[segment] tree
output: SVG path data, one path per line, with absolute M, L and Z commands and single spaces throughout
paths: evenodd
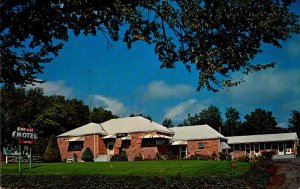
M 81 159 L 86 162 L 90 162 L 94 161 L 94 156 L 90 148 L 88 146 L 83 153 L 82 156 L 82 158 Z
M 188 114 L 188 116 L 183 122 L 183 123 L 179 125 L 181 126 L 196 125 L 207 124 L 213 128 L 218 131 L 222 126 L 222 119 L 221 114 L 219 110 L 216 106 L 210 105 L 208 108 L 204 109 L 199 113 L 194 115 L 195 116 L 190 116 L 190 114 Z
M 292 113 L 291 118 L 289 118 L 288 123 L 289 123 L 288 126 L 289 131 L 296 132 L 297 132 L 297 135 L 300 136 L 300 112 L 296 110 L 293 110 Z
M 255 134 L 266 134 L 277 133 L 281 132 L 281 130 L 278 126 L 277 128 L 277 122 L 275 121 L 275 117 L 273 117 L 272 113 L 273 112 L 264 110 L 264 109 L 259 108 L 249 114 L 245 115 L 245 120 L 241 126 L 240 129 L 240 134 L 246 135 Z
M 164 126 L 168 128 L 174 127 L 172 120 L 169 118 L 165 118 L 162 124 Z
M 132 113 L 128 116 L 131 117 L 133 117 L 140 116 L 151 121 L 152 121 L 152 117 L 149 115 L 145 116 L 147 115 L 141 114 L 136 114 Z
M 57 142 L 56 136 L 54 135 L 53 134 L 50 138 L 48 145 L 44 154 L 44 161 L 47 162 L 57 162 L 61 161 L 61 158 Z
M 230 107 L 231 108 L 226 108 L 225 117 L 226 115 L 226 120 L 224 124 L 224 126 L 222 130 L 222 134 L 224 134 L 226 136 L 232 136 L 236 135 L 237 131 L 238 128 L 241 122 L 240 119 L 240 114 L 237 110 L 236 108 Z
M 1 82 L 8 86 L 21 85 L 37 82 L 36 75 L 43 72 L 43 64 L 52 61 L 53 55 L 57 56 L 65 41 L 68 41 L 71 31 L 77 36 L 81 34 L 88 35 L 95 35 L 100 33 L 113 40 L 123 39 L 129 49 L 133 43 L 138 40 L 154 44 L 154 51 L 161 62 L 161 68 L 174 68 L 176 62 L 182 62 L 190 72 L 194 67 L 199 73 L 198 90 L 205 87 L 210 90 L 217 91 L 217 87 L 222 85 L 229 86 L 236 85 L 241 81 L 231 81 L 230 73 L 241 72 L 245 74 L 274 66 L 274 63 L 253 65 L 251 61 L 261 50 L 261 44 L 267 43 L 277 47 L 281 47 L 280 42 L 288 39 L 295 33 L 299 33 L 298 15 L 289 11 L 288 6 L 294 1 L 290 0 L 277 1 L 273 0 L 258 1 L 230 0 L 224 1 L 212 0 L 174 0 L 170 1 L 150 0 L 89 1 L 84 3 L 80 0 L 68 1 L 53 0 L 47 1 L 38 1 L 26 0 L 22 1 L 6 0 L 0 4 L 2 14 L 1 21 Z M 120 30 L 125 32 L 120 38 Z
M 112 114 L 112 112 L 108 110 L 106 110 L 102 107 L 96 107 L 94 108 L 93 109 L 91 113 L 92 121 L 93 122 L 98 123 L 102 123 L 111 119 L 117 118 L 118 116 Z

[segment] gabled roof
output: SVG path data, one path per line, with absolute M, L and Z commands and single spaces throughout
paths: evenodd
M 285 141 L 294 140 L 298 140 L 297 134 L 295 133 L 280 133 L 276 134 L 270 134 L 254 135 L 238 136 L 226 137 L 228 140 L 228 144 L 248 143 L 265 142 Z
M 197 125 L 193 126 L 186 126 L 169 128 L 176 133 L 174 134 L 173 139 L 173 140 L 177 141 L 178 140 L 195 140 L 210 139 L 214 139 L 219 138 L 226 139 L 224 136 L 208 125 Z
M 126 133 L 147 132 L 159 132 L 169 134 L 173 134 L 173 131 L 153 121 L 151 121 L 140 116 L 136 116 L 138 117 L 131 117 L 112 119 L 110 120 L 100 124 L 104 129 L 108 135 L 113 135 L 119 133 Z
M 82 126 L 69 131 L 59 135 L 58 137 L 63 137 L 78 136 L 82 136 L 95 134 L 106 135 L 105 131 L 103 129 L 100 124 L 94 123 L 89 123 L 87 124 Z

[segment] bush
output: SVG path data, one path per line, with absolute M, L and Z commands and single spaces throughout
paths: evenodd
M 226 160 L 231 161 L 232 159 L 231 155 L 227 153 L 224 152 L 220 152 L 219 155 L 219 159 L 222 160 Z
M 143 154 L 138 153 L 140 154 L 134 157 L 134 161 L 143 161 L 144 159 L 142 155 Z
M 250 157 L 247 155 L 243 155 L 245 156 L 240 156 L 236 158 L 237 161 L 244 162 L 249 162 L 250 161 Z
M 128 159 L 127 155 L 125 151 L 121 151 L 120 153 L 112 156 L 110 160 L 111 161 L 128 161 Z
M 44 154 L 44 161 L 47 162 L 60 162 L 61 160 L 61 158 L 57 142 L 56 136 L 54 135 L 52 135 L 49 140 L 46 150 Z
M 273 155 L 276 153 L 273 151 L 263 151 L 261 154 L 265 159 L 271 161 L 273 157 Z
M 92 162 L 94 160 L 94 156 L 90 148 L 88 146 L 83 153 L 82 156 L 82 158 L 81 159 L 86 162 Z

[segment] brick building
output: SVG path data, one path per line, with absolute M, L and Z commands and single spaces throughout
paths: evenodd
M 57 139 L 61 156 L 63 160 L 72 157 L 76 154 L 80 159 L 85 149 L 88 147 L 92 150 L 96 161 L 101 161 L 109 159 L 112 155 L 121 153 L 119 151 L 125 151 L 129 160 L 133 160 L 137 155 L 142 155 L 144 159 L 154 159 L 157 153 L 163 155 L 167 153 L 169 149 L 169 144 L 174 133 L 173 131 L 159 124 L 139 116 L 137 117 L 133 117 L 113 119 L 100 124 L 91 123 L 59 135 Z
M 226 138 L 208 125 L 188 126 L 169 129 L 159 124 L 139 116 L 137 117 L 132 117 L 113 119 L 100 124 L 91 123 L 59 135 L 57 139 L 62 159 L 73 158 L 75 153 L 80 159 L 84 151 L 88 146 L 92 151 L 96 161 L 106 161 L 113 155 L 118 154 L 122 151 L 125 151 L 128 157 L 129 161 L 133 161 L 134 157 L 141 155 L 145 159 L 151 159 L 155 158 L 157 154 L 164 155 L 171 151 L 175 155 L 181 158 L 186 158 L 196 154 L 209 155 L 213 153 L 218 153 L 229 148 Z
M 173 153 L 179 155 L 180 158 L 187 158 L 197 154 L 204 155 L 210 155 L 214 153 L 219 154 L 219 152 L 226 151 L 230 148 L 227 144 L 227 139 L 221 134 L 208 125 L 199 125 L 195 126 L 189 126 L 175 127 L 170 129 L 175 133 L 172 140 L 172 145 L 171 149 Z
M 280 133 L 276 134 L 272 134 L 252 135 L 241 136 L 225 137 L 228 139 L 228 143 L 231 147 L 231 153 L 233 158 L 240 156 L 247 155 L 251 157 L 259 155 L 264 151 L 273 151 L 274 155 L 296 155 L 297 153 L 297 146 L 299 143 L 297 133 Z

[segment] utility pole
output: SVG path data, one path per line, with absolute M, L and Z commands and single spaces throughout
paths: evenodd
M 88 71 L 89 75 L 89 123 L 93 122 L 92 121 L 91 113 L 92 109 L 91 104 L 92 103 L 91 100 L 92 102 L 91 97 L 92 84 L 91 79 L 91 70 Z

